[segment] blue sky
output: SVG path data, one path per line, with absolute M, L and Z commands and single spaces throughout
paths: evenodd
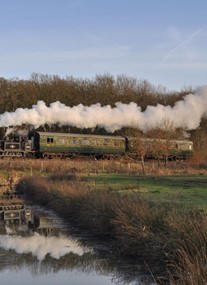
M 116 76 L 122 74 L 141 80 L 145 79 L 156 86 L 160 85 L 170 90 L 179 90 L 189 86 L 196 87 L 207 84 L 207 0 L 201 0 L 61 0 L 0 0 L 1 7 L 0 28 L 0 76 L 8 79 L 16 77 L 25 79 L 30 78 L 32 72 L 53 75 L 58 75 L 62 77 L 71 76 L 82 78 L 93 78 L 97 75 L 110 74 Z

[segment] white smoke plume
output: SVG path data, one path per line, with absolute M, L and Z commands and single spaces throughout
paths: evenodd
M 108 105 L 106 106 L 102 106 L 98 103 L 90 106 L 84 106 L 80 104 L 76 106 L 70 107 L 58 102 L 51 103 L 49 107 L 42 101 L 38 101 L 31 109 L 25 108 L 26 109 L 20 108 L 13 112 L 6 112 L 0 115 L 0 127 L 19 126 L 26 124 L 34 126 L 36 128 L 45 124 L 51 125 L 54 124 L 74 126 L 81 128 L 93 128 L 97 126 L 102 127 L 111 132 L 122 128 L 123 127 L 137 127 L 144 131 L 148 130 L 156 126 L 160 125 L 163 121 L 167 119 L 173 122 L 174 126 L 188 130 L 196 129 L 200 124 L 202 118 L 207 116 L 207 87 L 203 87 L 198 90 L 196 94 L 189 94 L 185 96 L 183 100 L 177 101 L 173 107 L 160 105 L 154 106 L 148 106 L 145 111 L 142 111 L 140 107 L 135 103 L 125 104 L 118 102 L 114 108 Z
M 77 241 L 68 238 L 63 236 L 56 237 L 54 236 L 50 236 L 46 237 L 35 233 L 33 236 L 24 237 L 13 235 L 0 235 L 0 247 L 10 251 L 10 249 L 14 250 L 18 253 L 30 253 L 35 256 L 36 256 L 38 260 L 43 260 L 47 254 L 56 259 L 58 259 L 63 256 L 69 253 L 73 253 L 80 256 L 87 252 L 91 251 L 88 248 L 82 247 L 79 245 Z

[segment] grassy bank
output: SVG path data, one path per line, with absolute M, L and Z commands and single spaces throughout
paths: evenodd
M 88 232 L 95 236 L 105 240 L 109 238 L 113 240 L 117 251 L 123 256 L 132 257 L 139 262 L 141 261 L 148 266 L 158 282 L 173 285 L 179 285 L 206 284 L 207 280 L 207 270 L 206 266 L 207 260 L 207 218 L 204 212 L 179 207 L 172 202 L 161 202 L 157 200 L 152 201 L 140 195 L 139 191 L 117 192 L 112 189 L 105 190 L 99 189 L 95 189 L 93 185 L 81 179 L 76 175 L 63 174 L 44 178 L 42 177 L 31 177 L 22 179 L 18 185 L 18 189 L 24 189 L 26 197 L 34 202 L 50 208 L 54 210 L 65 219 L 71 222 L 79 228 Z M 158 273 L 163 274 L 160 278 Z

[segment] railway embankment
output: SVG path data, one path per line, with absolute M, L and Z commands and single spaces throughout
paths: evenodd
M 54 210 L 67 221 L 71 223 L 81 230 L 86 232 L 95 237 L 110 242 L 110 248 L 123 257 L 131 258 L 138 264 L 144 264 L 149 270 L 156 280 L 158 284 L 183 285 L 198 284 L 206 284 L 207 278 L 207 271 L 206 267 L 207 259 L 207 218 L 205 213 L 197 210 L 190 210 L 186 208 L 182 208 L 172 203 L 153 202 L 143 198 L 137 192 L 117 193 L 111 190 L 98 190 L 75 175 L 66 175 L 61 177 L 55 176 L 51 176 L 46 178 L 40 177 L 31 177 L 23 178 L 18 185 L 16 189 L 24 192 L 25 198 L 33 202 Z

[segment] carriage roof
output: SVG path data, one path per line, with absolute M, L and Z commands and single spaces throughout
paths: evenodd
M 67 137 L 84 138 L 92 138 L 97 139 L 101 138 L 108 139 L 112 139 L 116 140 L 117 139 L 121 140 L 125 140 L 125 138 L 121 136 L 117 136 L 103 135 L 87 134 L 83 134 L 69 133 L 65 133 L 49 132 L 35 132 L 37 133 L 41 136 L 62 137 Z

